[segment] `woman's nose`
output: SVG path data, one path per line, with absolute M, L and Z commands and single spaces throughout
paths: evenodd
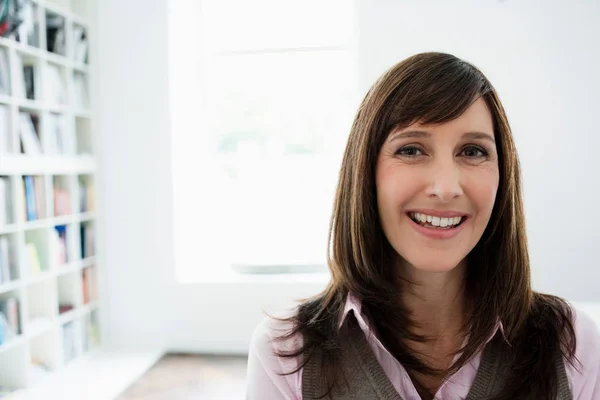
M 460 171 L 458 167 L 452 159 L 440 159 L 430 164 L 429 180 L 426 191 L 426 194 L 431 197 L 436 197 L 441 201 L 445 203 L 463 195 L 463 191 L 460 179 Z

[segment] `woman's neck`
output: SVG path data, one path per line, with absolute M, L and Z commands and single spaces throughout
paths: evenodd
M 431 272 L 419 270 L 411 266 L 402 268 L 402 282 L 403 288 L 400 301 L 411 313 L 411 317 L 414 324 L 415 333 L 429 337 L 435 340 L 449 337 L 453 337 L 462 332 L 466 314 L 466 306 L 464 285 L 466 268 L 463 263 L 452 270 L 445 272 Z
M 467 309 L 466 305 L 465 280 L 466 264 L 462 263 L 450 271 L 444 272 L 430 272 L 421 270 L 406 264 L 400 267 L 401 304 L 410 312 L 414 333 L 428 338 L 426 342 L 418 342 L 406 340 L 405 343 L 421 361 L 438 371 L 444 371 L 451 367 L 455 359 L 455 353 L 459 351 L 464 343 L 465 335 L 464 327 Z M 409 370 L 409 374 L 422 399 L 432 399 L 442 383 L 445 374 L 437 374 L 431 375 Z

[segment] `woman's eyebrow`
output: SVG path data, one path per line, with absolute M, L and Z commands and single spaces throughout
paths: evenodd
M 463 138 L 472 139 L 480 139 L 487 140 L 495 144 L 495 140 L 494 136 L 488 133 L 481 132 L 477 131 L 470 131 L 472 132 L 467 132 L 462 135 Z
M 416 130 L 410 130 L 392 134 L 389 140 L 390 142 L 397 139 L 414 138 L 427 138 L 431 137 L 431 133 L 426 131 Z M 487 140 L 495 144 L 495 140 L 493 135 L 486 133 L 478 131 L 470 131 L 463 134 L 462 137 L 464 139 L 480 139 Z
M 412 138 L 427 138 L 432 136 L 429 132 L 417 130 L 410 130 L 408 131 L 399 132 L 391 134 L 389 141 L 393 141 L 397 139 Z

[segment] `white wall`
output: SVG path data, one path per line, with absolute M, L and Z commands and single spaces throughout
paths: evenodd
M 97 4 L 98 23 L 94 55 L 96 83 L 94 89 L 96 132 L 99 136 L 100 178 L 99 226 L 101 238 L 99 244 L 103 265 L 108 269 L 102 277 L 103 310 L 105 337 L 114 346 L 141 347 L 165 346 L 170 348 L 212 351 L 244 351 L 254 327 L 262 317 L 261 307 L 278 304 L 319 291 L 323 283 L 297 284 L 283 281 L 277 284 L 246 283 L 190 285 L 176 285 L 174 272 L 171 237 L 171 196 L 170 157 L 168 127 L 166 8 L 166 0 L 103 0 Z
M 599 238 L 591 224 L 600 212 L 591 205 L 600 192 L 594 172 L 600 170 L 600 161 L 591 156 L 600 143 L 591 117 L 600 104 L 592 94 L 600 92 L 600 79 L 594 72 L 600 62 L 598 49 L 592 39 L 600 36 L 600 28 L 591 23 L 600 16 L 598 6 L 559 5 L 548 2 L 488 2 L 491 9 L 481 14 L 460 5 L 461 12 L 436 2 L 435 10 L 416 1 L 362 1 L 360 9 L 362 86 L 364 91 L 385 68 L 416 51 L 443 50 L 471 60 L 489 75 L 503 99 L 516 136 L 523 163 L 527 212 L 536 286 L 575 300 L 600 300 L 594 287 L 600 280 L 592 244 Z M 263 307 L 273 307 L 319 291 L 324 284 L 288 282 L 179 285 L 175 284 L 171 237 L 171 190 L 168 106 L 166 0 L 103 0 L 97 4 L 98 23 L 93 51 L 94 77 L 93 96 L 100 167 L 99 191 L 100 249 L 106 271 L 102 276 L 104 338 L 114 346 L 155 347 L 216 352 L 243 352 Z

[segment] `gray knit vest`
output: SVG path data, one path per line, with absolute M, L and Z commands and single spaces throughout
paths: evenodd
M 341 347 L 341 360 L 346 381 L 336 387 L 331 396 L 323 399 L 343 400 L 403 400 L 402 396 L 397 392 L 373 353 L 367 341 L 352 312 L 344 322 Z M 505 371 L 502 367 L 506 354 L 506 347 L 494 339 L 485 346 L 477 373 L 466 400 L 486 400 L 497 394 L 503 386 Z M 326 389 L 325 383 L 321 377 L 321 351 L 317 349 L 304 367 L 302 375 L 302 386 L 303 400 L 311 400 L 322 399 Z M 572 395 L 570 391 L 563 361 L 558 359 L 557 366 L 559 382 L 557 400 L 572 400 Z

